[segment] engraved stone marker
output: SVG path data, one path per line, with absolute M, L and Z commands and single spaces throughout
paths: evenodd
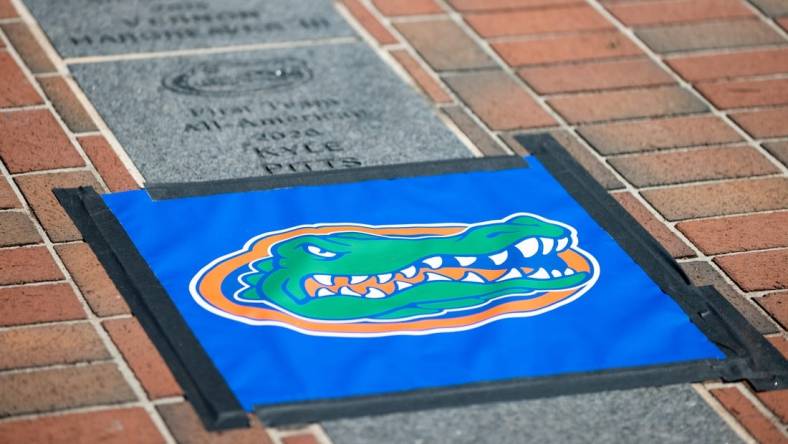
M 316 45 L 285 49 L 271 49 L 199 56 L 186 56 L 72 65 L 70 70 L 147 181 L 151 183 L 197 181 L 314 171 L 472 156 L 471 152 L 441 123 L 425 100 L 401 80 L 363 43 Z

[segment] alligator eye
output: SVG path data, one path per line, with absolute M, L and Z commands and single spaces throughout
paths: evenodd
M 306 250 L 310 253 L 321 257 L 332 258 L 337 256 L 337 254 L 333 252 L 325 250 L 322 249 L 314 245 L 307 245 Z

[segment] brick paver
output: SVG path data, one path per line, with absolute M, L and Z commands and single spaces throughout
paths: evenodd
M 422 90 L 434 101 L 440 103 L 447 103 L 453 100 L 437 80 L 430 76 L 430 74 L 420 65 L 418 61 L 405 50 L 396 50 L 389 52 L 397 61 L 409 74 Z
M 772 317 L 780 323 L 783 328 L 788 328 L 788 292 L 781 292 L 771 293 L 761 297 L 756 298 L 756 302 L 765 310 L 772 315 Z
M 757 291 L 783 289 L 788 288 L 788 274 L 784 265 L 788 262 L 788 249 L 749 252 L 717 257 L 714 261 L 745 291 Z
M 239 429 L 213 433 L 206 431 L 192 407 L 185 402 L 170 404 L 164 404 L 156 407 L 177 441 L 184 444 L 200 443 L 211 444 L 270 444 L 271 440 L 257 419 L 250 414 L 251 427 L 246 429 Z
M 10 326 L 48 322 L 84 319 L 86 315 L 77 297 L 69 285 L 65 283 L 0 288 L 0 305 L 3 309 L 0 313 L 0 326 Z
M 28 26 L 23 23 L 7 23 L 5 24 L 0 24 L 0 27 L 17 52 L 24 61 L 28 69 L 35 74 L 51 73 L 56 72 L 56 68 L 52 61 L 44 51 L 34 37 Z
M 16 9 L 12 5 L 10 0 L 0 0 L 0 19 L 14 18 L 18 16 Z
M 0 248 L 0 285 L 15 284 L 58 280 L 63 278 L 63 274 L 57 266 L 48 250 L 44 247 L 25 247 L 21 248 Z
M 732 113 L 731 118 L 753 137 L 760 138 L 780 137 L 788 135 L 788 127 L 784 124 L 788 119 L 788 107 L 780 107 L 776 108 L 744 112 Z
M 755 19 L 745 19 L 732 21 L 693 23 L 689 24 L 644 28 L 637 31 L 637 36 L 656 52 L 665 53 L 694 50 L 741 47 L 781 43 L 782 39 L 777 33 L 765 24 Z
M 495 43 L 491 46 L 509 65 L 514 66 L 536 65 L 554 63 L 587 60 L 598 60 L 640 55 L 640 51 L 633 43 L 622 34 L 614 31 L 608 31 L 584 35 L 571 35 Z
M 102 343 L 93 326 L 87 323 L 51 325 L 10 330 L 0 332 L 0 347 L 4 351 L 0 358 L 0 370 L 60 364 L 68 364 L 109 359 L 110 355 Z
M 18 212 L 0 212 L 0 225 L 3 229 L 0 233 L 0 247 L 17 246 L 29 244 L 40 243 L 41 238 L 34 226 L 32 221 L 27 214 Z
M 372 2 L 381 13 L 388 16 L 398 16 L 421 15 L 435 14 L 444 12 L 442 8 L 433 0 L 372 0 Z
M 643 26 L 695 22 L 710 20 L 753 16 L 753 12 L 738 0 L 669 0 L 665 1 L 643 2 L 631 2 L 613 3 L 607 6 L 607 9 L 626 25 L 636 27 Z
M 575 64 L 525 68 L 519 71 L 519 75 L 540 94 L 568 93 L 645 86 L 665 85 L 674 83 L 673 79 L 653 62 L 646 59 L 636 59 L 632 60 L 610 61 L 592 63 L 581 63 Z
M 58 113 L 72 132 L 77 133 L 93 131 L 98 129 L 84 108 L 80 103 L 64 78 L 60 76 L 54 76 L 50 77 L 42 77 L 37 80 Z
M 490 68 L 495 66 L 494 61 L 480 48 L 474 42 L 458 25 L 447 19 L 397 23 L 396 27 L 432 68 L 437 71 L 482 68 Z
M 651 235 L 673 256 L 679 258 L 695 256 L 693 250 L 682 240 L 675 234 L 666 227 L 641 203 L 631 193 L 625 192 L 615 193 L 612 195 L 618 202 L 623 207 L 643 226 L 648 230 Z
M 93 311 L 100 316 L 106 316 L 129 313 L 128 307 L 111 280 L 88 245 L 84 243 L 57 245 L 56 250 L 61 259 Z
M 550 7 L 563 5 L 578 4 L 583 2 L 576 0 L 446 0 L 450 5 L 460 11 L 466 12 L 481 11 L 508 10 L 522 8 L 531 8 Z
M 788 142 L 775 142 L 773 143 L 767 143 L 763 144 L 764 148 L 783 164 L 788 166 Z
M 768 421 L 746 397 L 737 389 L 737 388 L 731 387 L 730 388 L 716 389 L 711 391 L 712 395 L 755 437 L 762 442 L 767 443 L 778 443 L 785 442 L 785 437 L 775 425 Z
M 0 77 L 3 81 L 0 85 L 0 108 L 25 106 L 42 104 L 43 100 L 26 78 L 20 68 L 8 52 L 4 50 L 0 50 Z
M 84 166 L 84 162 L 72 145 L 53 115 L 48 110 L 27 110 L 0 114 L 0 157 L 8 169 L 13 173 L 20 173 L 50 169 Z
M 342 3 L 370 35 L 381 44 L 392 44 L 398 41 L 391 32 L 385 28 L 373 14 L 365 8 L 363 4 L 358 0 L 342 0 Z
M 788 247 L 788 231 L 784 228 L 788 226 L 788 210 L 779 212 L 689 221 L 677 224 L 677 228 L 706 254 L 710 255 L 715 254 L 782 247 Z
M 493 37 L 514 36 L 551 33 L 604 30 L 613 29 L 612 25 L 589 6 L 581 4 L 557 8 L 492 12 L 468 14 L 464 17 L 471 27 L 480 35 L 486 38 Z
M 88 157 L 103 179 L 110 191 L 114 192 L 131 190 L 139 188 L 136 182 L 103 136 L 85 136 L 78 138 L 78 142 Z
M 698 84 L 698 88 L 713 104 L 722 109 L 754 107 L 788 104 L 788 79 L 771 79 L 769 80 L 735 80 Z
M 688 81 L 698 81 L 761 75 L 776 74 L 788 72 L 788 48 L 775 48 L 773 49 L 760 49 L 742 50 L 730 53 L 681 56 L 669 59 L 667 63 Z

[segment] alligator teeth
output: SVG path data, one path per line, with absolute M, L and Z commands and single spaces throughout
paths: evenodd
M 511 270 L 495 281 L 497 282 L 504 281 L 512 279 L 517 279 L 522 277 L 522 273 L 517 269 L 516 268 L 512 268 Z
M 365 296 L 367 298 L 371 298 L 375 299 L 382 298 L 386 297 L 386 293 L 385 293 L 379 289 L 373 287 L 369 289 L 369 290 Z
M 392 278 L 392 274 L 390 273 L 385 273 L 387 274 L 383 274 L 377 275 L 378 282 L 381 284 L 383 284 L 387 282 Z
M 545 255 L 549 254 L 553 249 L 553 247 L 555 243 L 554 239 L 550 238 L 546 238 L 542 237 L 540 239 L 542 243 L 543 248 L 542 250 L 542 254 Z
M 406 282 L 396 281 L 396 285 L 398 290 L 403 290 L 407 288 L 412 286 L 412 284 Z
M 430 258 L 423 260 L 423 262 L 431 267 L 431 268 L 435 269 L 439 268 L 442 264 L 443 262 L 442 258 L 438 256 L 435 256 Z
M 312 276 L 316 281 L 322 285 L 329 286 L 333 285 L 331 276 L 329 275 L 320 274 L 316 274 Z
M 536 272 L 528 276 L 529 278 L 538 279 L 548 279 L 551 277 L 550 276 L 544 268 L 539 268 Z
M 340 294 L 350 296 L 360 296 L 362 295 L 354 291 L 348 287 L 342 287 L 339 292 Z
M 451 279 L 445 276 L 439 274 L 433 273 L 429 273 L 429 272 L 425 274 L 427 279 L 427 281 L 446 281 L 451 280 Z
M 369 277 L 370 276 L 359 275 L 357 276 L 351 276 L 350 279 L 350 284 L 357 284 L 362 282 L 368 279 Z
M 496 265 L 500 265 L 506 261 L 508 257 L 508 252 L 505 250 L 500 253 L 493 255 L 489 256 L 489 257 L 493 262 Z
M 406 278 L 411 278 L 416 275 L 416 270 L 415 266 L 411 266 L 401 270 L 401 272 Z
M 476 257 L 466 257 L 456 256 L 455 258 L 459 264 L 463 267 L 466 267 L 472 264 L 476 261 Z
M 562 275 L 561 271 L 553 269 L 551 272 L 552 277 L 557 278 L 562 276 Z
M 319 288 L 316 294 L 318 297 L 331 296 L 336 294 L 332 291 L 326 288 Z
M 569 239 L 567 238 L 562 238 L 557 241 L 556 247 L 556 251 L 561 252 L 559 251 L 563 251 L 567 247 L 569 243 Z
M 516 244 L 516 247 L 521 253 L 525 258 L 531 257 L 536 254 L 539 249 L 539 241 L 535 238 L 528 238 Z
M 570 276 L 574 274 L 575 273 L 573 269 L 569 268 L 568 268 L 564 270 L 564 276 Z
M 461 281 L 466 282 L 485 283 L 485 280 L 481 278 L 478 274 L 472 272 L 468 272 L 462 279 Z

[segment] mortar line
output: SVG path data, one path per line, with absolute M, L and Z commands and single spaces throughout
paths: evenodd
M 783 427 L 780 419 L 768 408 L 760 400 L 752 391 L 740 385 L 735 386 L 743 396 L 749 400 L 758 411 L 775 425 L 777 430 L 781 432 L 783 436 L 788 437 L 788 431 Z
M 773 18 L 768 16 L 751 2 L 747 0 L 744 0 L 745 5 L 764 23 L 768 26 L 774 31 L 778 34 L 784 38 L 782 39 L 788 40 L 788 32 L 780 27 Z
M 53 327 L 83 324 L 88 324 L 89 320 L 86 318 L 76 318 L 78 319 L 55 320 L 21 324 L 8 325 L 0 326 L 0 333 L 8 331 L 14 331 L 32 329 L 40 327 Z M 133 319 L 133 316 L 129 314 L 119 314 L 117 315 L 111 315 L 100 318 L 104 321 L 109 321 L 127 319 Z
M 0 424 L 5 423 L 9 423 L 18 421 L 33 420 L 54 417 L 59 417 L 74 414 L 78 414 L 98 412 L 111 411 L 126 408 L 145 408 L 144 404 L 139 401 L 122 402 L 99 404 L 88 406 L 82 406 L 60 409 L 51 411 L 26 413 L 10 416 L 0 418 Z
M 0 370 L 0 377 L 18 374 L 30 374 L 53 370 L 76 369 L 103 364 L 115 364 L 114 360 L 110 355 L 109 357 L 100 359 L 85 360 L 67 363 L 36 365 L 30 365 L 22 367 L 9 368 Z
M 758 444 L 757 440 L 736 420 L 730 412 L 726 410 L 724 406 L 712 395 L 707 387 L 703 384 L 692 384 L 692 388 L 721 419 L 745 442 L 749 444 Z

